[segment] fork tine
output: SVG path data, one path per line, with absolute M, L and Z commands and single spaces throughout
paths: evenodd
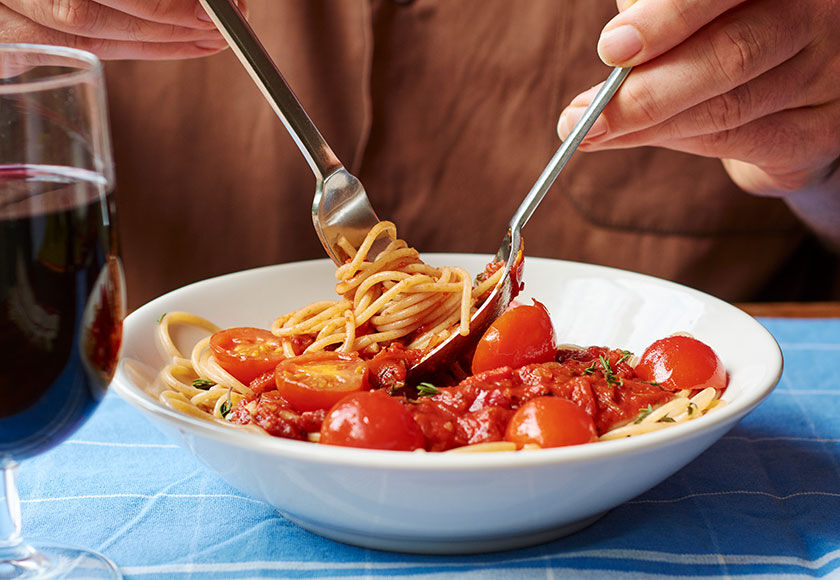
M 341 264 L 348 258 L 347 254 L 338 243 L 344 238 L 354 249 L 359 247 L 369 232 L 379 221 L 374 210 L 360 181 L 342 167 L 325 180 L 316 190 L 312 208 L 312 217 L 314 226 L 324 247 L 335 262 Z M 381 242 L 381 237 L 371 249 L 370 254 L 373 258 L 384 249 L 390 238 Z

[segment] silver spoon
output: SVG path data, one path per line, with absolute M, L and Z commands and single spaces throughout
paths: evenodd
M 307 161 L 316 178 L 316 188 L 312 208 L 312 218 L 315 229 L 328 255 L 338 264 L 343 264 L 348 256 L 337 243 L 343 236 L 355 247 L 359 247 L 371 228 L 379 222 L 360 181 L 346 170 L 309 117 L 233 0 L 200 0 L 202 5 L 288 131 Z M 387 245 L 388 239 L 381 238 L 370 248 L 371 257 L 375 256 Z
M 509 222 L 508 230 L 493 260 L 505 263 L 502 276 L 488 298 L 471 317 L 469 335 L 463 336 L 456 332 L 430 352 L 410 370 L 410 377 L 421 377 L 430 373 L 456 358 L 474 344 L 491 323 L 503 312 L 518 291 L 518 270 L 521 266 L 521 231 L 533 213 L 603 110 L 630 72 L 631 68 L 615 68 L 611 73 L 570 133 L 553 156 Z

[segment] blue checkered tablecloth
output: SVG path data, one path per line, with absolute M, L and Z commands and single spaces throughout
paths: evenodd
M 115 560 L 127 578 L 338 578 L 347 577 L 446 578 L 455 575 L 466 578 L 728 578 L 732 577 L 781 578 L 840 577 L 840 320 L 761 319 L 781 345 L 785 359 L 784 375 L 770 398 L 699 458 L 651 491 L 616 508 L 589 528 L 566 538 L 532 548 L 486 555 L 434 557 L 381 552 L 343 545 L 315 536 L 286 521 L 275 510 L 236 491 L 156 430 L 143 416 L 115 395 L 109 394 L 91 420 L 66 443 L 21 465 L 19 481 L 25 535 L 95 548 Z

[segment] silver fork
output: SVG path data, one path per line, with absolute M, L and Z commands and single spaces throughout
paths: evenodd
M 202 5 L 286 128 L 308 163 L 316 178 L 316 187 L 312 208 L 313 223 L 318 236 L 328 255 L 339 265 L 349 257 L 337 242 L 343 237 L 354 247 L 359 247 L 370 229 L 379 222 L 361 182 L 344 167 L 313 123 L 233 0 L 200 0 Z M 388 243 L 389 239 L 379 238 L 369 251 L 374 258 Z

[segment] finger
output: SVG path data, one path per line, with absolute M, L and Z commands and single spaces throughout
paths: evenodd
M 198 0 L 159 0 L 155 1 L 143 0 L 97 0 L 100 4 L 142 19 L 181 26 L 207 29 L 213 27 L 212 22 L 203 17 L 205 13 Z
M 659 125 L 678 114 L 719 95 L 725 94 L 789 60 L 802 51 L 809 43 L 813 34 L 811 22 L 802 17 L 798 8 L 785 0 L 770 0 L 763 2 L 745 4 L 729 12 L 677 47 L 651 62 L 636 67 L 604 111 L 600 125 L 609 127 L 609 139 Z M 566 124 L 573 123 L 593 97 L 595 91 L 591 90 L 573 99 L 563 114 Z M 588 136 L 590 140 L 599 136 L 594 127 Z M 779 99 L 778 94 L 769 94 L 770 99 Z M 607 137 L 602 130 L 600 137 Z
M 218 38 L 218 32 L 212 29 L 191 28 L 141 19 L 91 0 L 52 0 L 48 2 L 34 2 L 30 0 L 3 0 L 7 6 L 40 25 L 66 33 L 100 39 L 148 42 L 186 42 Z
M 94 39 L 79 36 L 65 35 L 66 39 L 55 43 L 88 51 L 93 53 L 103 60 L 174 60 L 198 58 L 213 55 L 227 48 L 227 43 L 222 41 L 172 42 L 140 42 Z
M 765 171 L 780 178 L 797 176 L 816 167 L 821 168 L 828 167 L 840 153 L 840 143 L 835 132 L 840 124 L 840 100 L 819 106 L 787 110 L 758 120 L 733 130 L 690 138 L 672 142 L 685 151 L 701 155 L 745 161 L 761 167 Z
M 796 191 L 825 176 L 825 172 L 840 155 L 840 142 L 837 138 L 836 129 L 840 124 L 840 99 L 818 106 L 786 110 L 757 120 L 732 130 L 660 143 L 662 147 L 696 155 L 741 161 L 758 167 L 771 178 L 779 190 Z M 588 150 L 588 146 L 584 145 L 582 150 Z
M 643 0 L 636 2 L 619 2 L 619 9 L 625 8 L 604 27 L 598 43 L 598 53 L 602 60 L 610 66 L 634 66 L 647 61 L 675 47 L 710 22 L 731 8 L 739 4 L 745 0 Z
M 143 59 L 148 60 L 181 59 L 202 57 L 217 53 L 227 45 L 223 40 L 208 41 L 159 43 L 123 41 L 97 39 L 69 34 L 37 24 L 0 4 L 0 36 L 5 42 L 42 44 L 66 46 L 91 52 L 103 59 Z
M 626 147 L 655 145 L 661 142 L 692 137 L 734 129 L 763 117 L 788 109 L 825 104 L 837 98 L 838 89 L 833 74 L 821 74 L 825 68 L 825 60 L 813 54 L 819 50 L 815 47 L 808 47 L 783 64 L 728 92 L 716 96 L 673 116 L 664 122 L 646 129 L 612 137 L 605 132 L 591 140 L 595 148 L 608 147 Z M 840 74 L 840 60 L 835 67 Z
M 208 29 L 215 27 L 198 0 L 159 0 L 152 2 L 148 0 L 97 0 L 101 4 L 143 19 L 182 26 Z M 247 15 L 247 6 L 244 0 L 235 0 L 241 11 Z

